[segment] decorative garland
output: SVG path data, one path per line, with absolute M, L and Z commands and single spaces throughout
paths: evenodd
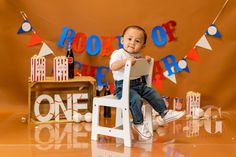
M 155 61 L 153 73 L 153 80 L 154 84 L 157 88 L 162 89 L 162 81 L 165 77 L 176 84 L 177 83 L 175 75 L 176 74 L 182 71 L 190 72 L 187 63 L 188 59 L 195 61 L 201 60 L 196 50 L 196 47 L 200 47 L 205 49 L 212 50 L 212 49 L 206 37 L 208 35 L 216 37 L 221 38 L 221 34 L 220 33 L 215 25 L 216 20 L 217 20 L 228 2 L 228 0 L 226 0 L 224 4 L 218 13 L 216 17 L 205 32 L 193 47 L 186 54 L 183 58 L 177 61 L 174 55 L 171 54 L 164 57 L 159 60 Z M 64 43 L 67 39 L 66 47 L 68 47 L 68 43 L 71 42 L 72 44 L 72 49 L 77 53 L 81 53 L 86 50 L 88 54 L 93 56 L 98 54 L 100 51 L 100 56 L 110 56 L 110 53 L 114 50 L 112 46 L 114 41 L 117 40 L 118 42 L 118 48 L 123 48 L 120 42 L 121 36 L 101 36 L 100 38 L 96 35 L 92 35 L 87 38 L 86 34 L 82 32 L 76 33 L 72 28 L 63 27 L 60 39 L 56 44 L 62 48 L 64 47 Z M 169 39 L 168 43 L 177 39 L 173 34 L 175 30 L 176 22 L 171 20 L 161 26 L 157 26 L 152 29 L 152 37 L 153 43 L 157 46 L 164 46 L 167 42 L 167 35 Z M 51 49 L 47 45 L 38 35 L 29 22 L 27 17 L 25 13 L 21 10 L 21 14 L 24 20 L 20 28 L 17 33 L 33 32 L 32 36 L 26 46 L 32 46 L 37 45 L 42 43 L 42 46 L 38 55 L 41 56 L 45 56 L 51 54 L 55 55 Z M 105 86 L 109 80 L 105 80 L 105 83 L 101 82 L 104 76 L 105 78 L 109 71 L 109 67 L 103 66 L 95 67 L 91 65 L 82 64 L 78 61 L 75 62 L 78 64 L 78 70 L 82 69 L 81 70 L 82 75 L 87 75 L 95 76 L 95 68 L 97 71 L 96 77 L 98 86 Z M 165 67 L 166 71 L 164 71 L 160 64 L 161 60 L 163 62 Z M 106 69 L 106 74 L 102 73 L 103 69 Z M 90 67 L 90 73 L 88 74 L 88 70 Z M 157 32 L 159 32 L 160 36 L 159 38 Z M 80 46 L 78 48 L 79 42 Z

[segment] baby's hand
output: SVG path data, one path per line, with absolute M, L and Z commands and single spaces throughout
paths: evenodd
M 146 61 L 149 63 L 151 62 L 151 57 L 149 56 L 145 56 Z
M 130 60 L 132 65 L 134 65 L 136 63 L 136 59 L 133 57 L 131 57 L 126 60 Z

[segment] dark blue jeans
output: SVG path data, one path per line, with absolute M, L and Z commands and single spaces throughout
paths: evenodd
M 141 99 L 145 99 L 153 108 L 156 111 L 163 117 L 167 112 L 168 111 L 166 107 L 164 102 L 159 93 L 152 88 L 147 86 L 145 82 L 144 81 L 136 80 L 131 80 L 130 83 L 130 109 L 133 119 L 133 123 L 136 124 L 142 124 L 143 122 L 143 116 L 141 108 L 143 103 Z M 122 80 L 120 81 L 115 81 L 115 91 L 114 93 L 115 95 L 119 100 L 122 96 L 122 92 L 123 82 Z

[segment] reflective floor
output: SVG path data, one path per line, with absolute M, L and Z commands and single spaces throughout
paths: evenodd
M 95 142 L 90 140 L 91 132 L 91 123 L 61 123 L 39 124 L 28 124 L 21 118 L 26 116 L 21 112 L 1 111 L 0 118 L 0 157 L 17 156 L 22 156 L 26 157 L 31 156 L 45 157 L 64 156 L 69 157 L 73 156 L 114 157 L 130 157 L 146 157 L 150 156 L 167 157 L 188 157 L 197 156 L 207 157 L 209 156 L 214 157 L 223 156 L 221 157 L 236 156 L 236 114 L 224 112 L 221 118 L 217 117 L 207 120 L 187 120 L 184 118 L 175 122 L 169 123 L 162 127 L 154 126 L 156 128 L 152 141 L 142 142 L 137 140 L 137 136 L 134 132 L 134 138 L 131 148 L 124 147 L 122 140 L 103 136 L 99 136 L 99 141 Z M 102 118 L 101 121 L 104 125 L 114 125 L 114 111 L 111 118 Z

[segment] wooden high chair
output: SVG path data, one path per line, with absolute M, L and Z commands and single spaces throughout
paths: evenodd
M 94 97 L 93 100 L 93 111 L 91 139 L 97 141 L 98 137 L 97 138 L 98 134 L 104 135 L 111 136 L 124 139 L 124 145 L 128 147 L 131 147 L 131 137 L 130 120 L 129 107 L 130 101 L 129 97 L 130 91 L 130 78 L 137 78 L 143 76 L 147 76 L 146 79 L 147 85 L 151 87 L 152 81 L 152 73 L 154 61 L 153 57 L 150 63 L 149 63 L 144 59 L 138 59 L 134 65 L 132 67 L 131 63 L 132 62 L 128 60 L 125 65 L 124 70 L 124 76 L 122 93 L 122 97 L 121 99 L 117 99 L 114 95 L 110 95 L 99 97 Z M 99 114 L 100 108 L 101 106 L 105 106 L 112 107 L 116 108 L 116 121 L 115 128 L 111 128 L 103 126 L 99 126 Z M 150 105 L 148 104 L 149 105 L 145 105 L 144 112 L 145 110 L 144 116 L 148 125 L 150 132 L 153 133 L 152 122 L 152 109 Z M 144 104 L 147 104 L 147 102 L 143 101 Z

